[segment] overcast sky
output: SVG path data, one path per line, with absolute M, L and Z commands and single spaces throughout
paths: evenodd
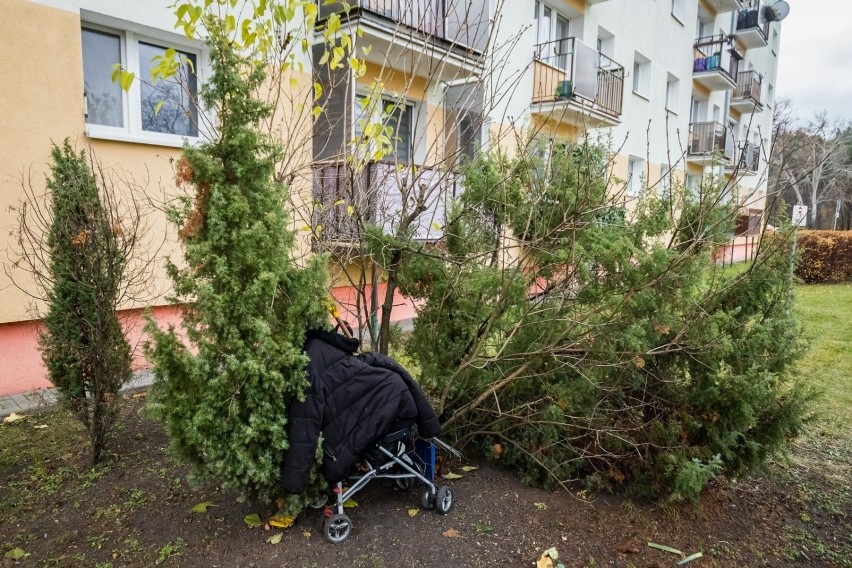
M 780 96 L 786 96 L 791 98 L 800 120 L 804 122 L 819 110 L 826 109 L 831 116 L 852 121 L 852 0 L 788 0 L 792 11 L 783 24 L 781 38 L 781 49 L 776 92 Z

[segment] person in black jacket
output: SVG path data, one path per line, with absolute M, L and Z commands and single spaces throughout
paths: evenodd
M 290 446 L 283 458 L 281 487 L 291 493 L 304 493 L 320 432 L 324 439 L 322 473 L 332 483 L 343 480 L 356 462 L 384 436 L 396 430 L 416 424 L 420 437 L 436 437 L 440 431 L 439 421 L 427 399 L 413 378 L 396 362 L 383 354 L 371 352 L 356 356 L 359 342 L 331 332 L 310 331 L 304 348 L 309 357 L 308 377 L 310 385 L 306 391 L 304 401 L 294 401 L 288 411 L 288 436 Z

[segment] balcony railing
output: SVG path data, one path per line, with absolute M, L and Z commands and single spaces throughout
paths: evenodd
M 741 57 L 731 45 L 731 41 L 725 34 L 721 35 L 699 38 L 694 45 L 694 73 L 698 75 L 708 73 L 720 73 L 732 84 L 736 84 Z
M 762 76 L 753 70 L 740 72 L 737 79 L 737 86 L 734 92 L 733 100 L 750 100 L 759 105 L 761 104 L 762 86 Z
M 344 19 L 352 19 L 365 16 L 395 25 L 399 24 L 412 31 L 416 31 L 431 37 L 480 52 L 484 51 L 487 43 L 489 19 L 487 0 L 349 0 L 348 2 L 334 1 L 324 1 L 319 3 L 319 21 L 323 22 L 331 13 L 340 13 Z
M 761 37 L 755 41 L 764 46 L 767 44 L 769 36 L 769 27 L 771 22 L 764 17 L 764 6 L 760 0 L 752 0 L 748 6 L 737 13 L 737 18 L 736 31 L 737 35 L 756 33 Z M 746 43 L 748 47 L 756 47 L 749 38 L 746 38 Z
M 688 150 L 688 157 L 702 157 L 712 159 L 718 159 L 730 162 L 734 158 L 735 148 L 732 131 L 721 124 L 716 122 L 691 123 Z
M 536 45 L 534 55 L 534 79 L 533 103 L 555 102 L 579 99 L 592 103 L 595 110 L 617 117 L 621 116 L 622 110 L 625 72 L 623 67 L 608 57 L 575 38 L 567 38 Z
M 403 214 L 409 214 L 417 198 L 423 196 L 426 209 L 413 225 L 414 239 L 427 241 L 442 239 L 447 200 L 460 194 L 463 189 L 463 177 L 457 174 L 433 168 L 385 162 L 371 162 L 356 171 L 349 162 L 316 164 L 313 170 L 313 188 L 314 208 L 312 219 L 314 234 L 318 241 L 346 246 L 362 240 L 364 225 L 380 225 L 387 234 L 395 233 Z
M 739 158 L 737 165 L 737 169 L 743 173 L 753 174 L 758 171 L 760 164 L 760 149 L 758 145 L 754 143 L 742 140 L 738 146 Z

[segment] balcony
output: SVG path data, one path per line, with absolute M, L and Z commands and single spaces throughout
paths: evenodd
M 463 191 L 463 177 L 457 174 L 433 168 L 385 162 L 371 162 L 358 172 L 347 162 L 315 164 L 313 171 L 313 188 L 314 208 L 312 219 L 316 241 L 332 248 L 348 248 L 363 240 L 364 224 L 382 225 L 385 234 L 395 234 L 403 215 L 409 214 L 415 200 L 422 194 L 426 208 L 413 226 L 415 241 L 434 241 L 442 239 L 447 201 Z
M 760 150 L 759 146 L 751 142 L 745 141 L 741 141 L 737 146 L 736 156 L 739 158 L 726 167 L 727 174 L 746 176 L 753 176 L 757 174 L 760 167 Z
M 560 121 L 567 122 L 579 126 L 597 127 L 618 125 L 621 120 L 624 86 L 624 68 L 606 56 L 575 38 L 567 38 L 537 45 L 534 52 L 532 110 L 534 114 L 558 117 Z
M 721 124 L 716 122 L 691 123 L 687 151 L 687 161 L 704 165 L 729 164 L 734 159 L 735 147 L 732 131 Z
M 769 37 L 769 28 L 770 22 L 764 18 L 764 7 L 759 0 L 751 0 L 750 6 L 739 11 L 737 15 L 737 23 L 735 36 L 746 48 L 751 49 L 765 47 L 768 45 Z
M 442 80 L 466 78 L 481 72 L 489 31 L 488 0 L 445 0 L 438 2 L 427 0 L 350 0 L 349 2 L 335 1 L 320 2 L 317 29 L 322 30 L 330 14 L 339 14 L 341 21 L 341 33 L 350 33 L 354 42 L 372 47 L 365 59 L 369 63 L 394 68 L 419 76 L 430 76 Z M 360 28 L 360 36 L 354 32 Z
M 732 97 L 730 105 L 731 108 L 741 113 L 746 114 L 761 112 L 764 108 L 761 101 L 762 91 L 762 77 L 756 71 L 744 71 L 739 73 L 737 81 L 737 85 Z
M 742 55 L 733 48 L 728 37 L 723 34 L 698 39 L 694 46 L 694 80 L 712 92 L 717 91 L 733 90 L 736 86 L 740 61 L 744 59 Z
M 742 9 L 744 4 L 743 0 L 708 0 L 709 4 L 713 7 L 717 14 L 735 11 Z

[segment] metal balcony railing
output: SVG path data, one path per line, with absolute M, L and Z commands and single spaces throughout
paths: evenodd
M 421 32 L 427 36 L 447 41 L 453 44 L 480 52 L 484 51 L 487 43 L 489 19 L 488 4 L 487 0 L 349 0 L 348 2 L 336 1 L 324 1 L 319 3 L 319 22 L 324 21 L 331 13 L 338 13 L 349 19 L 366 16 L 405 26 L 410 30 Z
M 534 55 L 534 74 L 533 103 L 553 102 L 564 101 L 577 98 L 593 103 L 598 111 L 617 117 L 622 114 L 625 69 L 613 60 L 575 38 L 566 38 L 536 45 Z
M 722 34 L 698 39 L 694 46 L 694 73 L 718 72 L 726 76 L 732 83 L 736 83 L 738 75 L 741 57 L 733 47 L 729 37 Z
M 737 86 L 733 95 L 733 100 L 750 100 L 757 104 L 761 104 L 762 88 L 762 76 L 755 71 L 743 71 L 738 74 L 737 81 Z
M 751 0 L 748 6 L 737 13 L 737 20 L 736 31 L 741 32 L 749 30 L 756 30 L 762 34 L 764 41 L 768 41 L 769 35 L 769 27 L 771 22 L 765 19 L 763 10 L 764 6 L 760 0 Z
M 436 240 L 442 238 L 447 199 L 458 196 L 463 190 L 463 177 L 454 173 L 428 167 L 400 164 L 393 162 L 371 162 L 356 171 L 349 162 L 319 163 L 313 167 L 313 192 L 314 206 L 312 221 L 315 238 L 322 242 L 346 245 L 362 240 L 365 225 L 380 225 L 386 233 L 394 233 L 404 212 L 408 214 L 417 195 L 424 195 L 426 209 L 414 224 L 414 238 L 418 240 Z
M 758 171 L 760 164 L 760 149 L 758 145 L 754 143 L 742 140 L 738 146 L 739 158 L 737 168 L 743 172 L 754 173 Z
M 691 124 L 689 140 L 687 151 L 688 155 L 694 157 L 716 157 L 728 161 L 734 160 L 735 147 L 732 130 L 717 122 L 701 122 Z

